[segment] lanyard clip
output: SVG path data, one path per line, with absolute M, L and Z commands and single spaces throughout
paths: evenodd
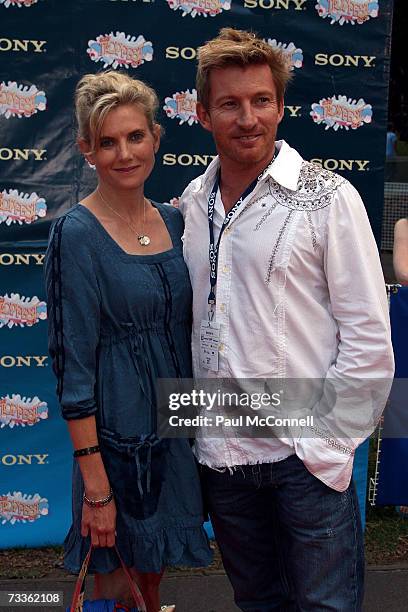
M 211 291 L 208 298 L 208 319 L 210 322 L 213 321 L 215 312 L 215 303 L 216 305 L 215 292 Z

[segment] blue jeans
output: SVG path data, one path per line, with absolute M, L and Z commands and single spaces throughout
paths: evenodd
M 236 604 L 244 612 L 305 611 L 358 612 L 362 609 L 364 570 L 363 539 L 358 505 L 353 482 L 343 494 L 332 490 L 308 472 L 295 454 L 284 460 L 276 463 L 236 466 L 231 473 L 229 469 L 217 471 L 201 465 L 204 495 L 227 574 L 233 586 Z

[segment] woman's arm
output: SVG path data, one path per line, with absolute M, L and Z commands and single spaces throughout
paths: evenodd
M 98 440 L 95 416 L 99 408 L 96 401 L 95 390 L 97 383 L 97 357 L 100 339 L 101 294 L 90 249 L 89 229 L 76 219 L 68 215 L 57 220 L 53 227 L 45 261 L 45 272 L 47 292 L 49 349 L 57 382 L 57 393 L 63 416 L 67 421 L 75 450 L 99 445 Z M 116 511 L 113 499 L 106 506 L 95 508 L 83 503 L 81 531 L 83 536 L 90 534 L 94 546 L 112 546 L 114 542 Z M 76 458 L 84 481 L 86 496 L 93 501 L 106 498 L 110 491 L 110 486 L 100 453 Z
M 394 237 L 393 260 L 394 270 L 397 282 L 403 285 L 408 285 L 408 219 L 401 219 L 396 222 L 394 233 Z
M 114 546 L 115 540 L 116 510 L 114 499 L 106 506 L 99 508 L 91 508 L 84 502 L 82 512 L 81 535 L 85 538 L 89 533 L 93 545 L 102 547 L 109 546 Z M 90 455 L 76 458 L 78 462 L 84 482 L 85 494 L 90 500 L 98 500 L 106 498 L 110 491 L 110 485 L 100 453 L 95 453 Z M 75 450 L 83 448 L 93 447 L 98 445 L 95 417 L 91 416 L 83 419 L 68 421 L 68 426 L 73 444 Z

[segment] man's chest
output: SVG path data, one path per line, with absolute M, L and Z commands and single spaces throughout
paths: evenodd
M 281 205 L 270 194 L 260 192 L 236 213 L 221 233 L 224 217 L 219 207 L 214 214 L 214 239 L 217 252 L 217 284 L 227 282 L 232 269 L 239 276 L 243 276 L 249 284 L 256 280 L 265 285 L 270 284 L 275 269 L 286 270 L 294 254 L 297 261 L 302 261 L 306 264 L 321 267 L 323 251 L 321 225 L 321 220 L 318 214 L 306 211 L 292 209 Z M 203 205 L 200 210 L 197 206 L 186 220 L 184 247 L 184 253 L 192 278 L 209 274 L 209 253 L 210 235 L 207 211 Z

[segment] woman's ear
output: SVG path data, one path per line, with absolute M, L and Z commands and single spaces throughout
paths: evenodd
M 78 147 L 81 152 L 84 156 L 89 165 L 92 166 L 94 165 L 94 160 L 93 153 L 94 152 L 90 151 L 91 147 L 89 142 L 83 138 L 82 137 L 78 137 L 77 142 Z
M 158 124 L 154 124 L 153 128 L 154 148 L 154 152 L 157 153 L 159 149 L 160 145 L 162 130 L 161 126 Z

